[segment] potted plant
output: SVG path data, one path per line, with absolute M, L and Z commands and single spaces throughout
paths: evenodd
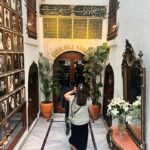
M 100 115 L 100 111 L 101 105 L 100 101 L 101 93 L 100 89 L 102 86 L 101 77 L 101 73 L 103 69 L 104 63 L 108 55 L 109 49 L 109 48 L 107 44 L 108 43 L 104 43 L 103 45 L 95 47 L 90 47 L 86 52 L 84 58 L 83 58 L 85 63 L 84 67 L 84 71 L 83 75 L 85 79 L 85 83 L 86 83 L 90 92 L 90 95 L 92 99 L 93 105 L 91 109 L 92 114 L 94 119 L 98 119 Z M 99 81 L 98 79 L 99 76 Z
M 40 87 L 42 94 L 43 92 L 44 98 L 44 99 L 45 100 L 41 101 L 40 106 L 41 112 L 43 117 L 46 118 L 50 118 L 52 113 L 53 106 L 53 102 L 50 97 L 52 93 L 53 92 L 54 92 L 58 93 L 59 87 L 59 85 L 57 81 L 56 77 L 53 76 L 53 68 L 48 59 L 41 54 L 43 53 L 40 53 L 39 62 L 39 72 L 41 84 L 41 89 Z

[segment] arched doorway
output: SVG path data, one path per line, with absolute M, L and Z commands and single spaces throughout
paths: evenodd
M 54 62 L 54 67 L 59 67 L 61 68 L 60 71 L 56 72 L 54 72 L 54 76 L 57 75 L 58 75 L 59 80 L 58 78 L 60 84 L 62 88 L 69 85 L 70 80 L 76 80 L 76 83 L 82 82 L 83 78 L 82 74 L 83 72 L 83 68 L 82 59 L 84 55 L 82 53 L 75 51 L 68 51 L 63 53 L 56 58 Z M 62 100 L 61 92 L 60 95 L 58 97 L 54 96 L 54 111 L 57 112 L 65 112 L 64 106 L 65 108 L 65 103 L 63 99 Z
M 112 124 L 112 118 L 107 115 L 107 108 L 109 107 L 107 107 L 110 102 L 108 101 L 111 100 L 113 98 L 114 92 L 114 75 L 113 70 L 110 64 L 109 63 L 106 67 L 105 72 L 104 85 L 104 89 L 103 104 L 103 116 L 105 121 L 108 126 L 111 126 Z
M 39 103 L 38 88 L 38 67 L 36 63 L 34 61 L 30 67 L 28 79 L 28 127 L 30 127 L 30 126 L 34 120 L 36 118 L 39 111 Z

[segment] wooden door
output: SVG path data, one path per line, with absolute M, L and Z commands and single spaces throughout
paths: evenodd
M 71 80 L 76 80 L 77 84 L 83 79 L 82 72 L 83 70 L 82 59 L 84 55 L 81 53 L 73 51 L 69 51 L 71 52 L 66 52 L 60 55 L 55 59 L 54 63 L 54 67 L 59 66 L 57 67 L 61 67 L 61 72 L 57 73 L 57 75 L 59 74 L 59 80 L 58 78 L 60 84 L 62 88 L 61 92 L 62 91 L 64 87 L 69 86 L 70 79 Z M 60 93 L 60 95 L 56 97 L 55 95 L 53 96 L 54 100 L 54 111 L 57 112 L 65 112 L 64 106 L 64 102 L 62 102 L 62 98 L 61 94 L 63 93 Z M 56 72 L 54 72 L 54 76 L 55 74 Z
M 34 120 L 36 118 L 39 111 L 39 104 L 38 89 L 38 68 L 35 62 L 34 61 L 30 67 L 28 81 L 28 124 L 29 128 L 30 126 Z
M 113 70 L 110 64 L 109 63 L 106 67 L 105 72 L 104 87 L 103 106 L 103 116 L 105 121 L 108 126 L 111 126 L 112 124 L 112 119 L 110 115 L 110 118 L 107 114 L 107 108 L 109 107 L 107 107 L 110 102 L 109 101 L 113 98 L 114 90 L 114 75 Z

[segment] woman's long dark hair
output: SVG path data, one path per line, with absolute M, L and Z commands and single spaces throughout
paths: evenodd
M 89 93 L 86 87 L 87 86 L 82 85 L 84 84 L 79 84 L 77 88 L 77 92 L 75 96 L 77 103 L 79 106 L 83 106 L 86 105 L 88 97 L 89 97 Z

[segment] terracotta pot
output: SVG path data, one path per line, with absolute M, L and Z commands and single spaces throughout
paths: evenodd
M 101 105 L 96 105 L 94 104 L 90 106 L 90 111 L 93 119 L 96 120 L 100 117 L 101 113 Z
M 40 104 L 41 113 L 43 117 L 47 119 L 51 117 L 53 108 L 53 103 L 51 102 L 48 103 L 42 102 Z

